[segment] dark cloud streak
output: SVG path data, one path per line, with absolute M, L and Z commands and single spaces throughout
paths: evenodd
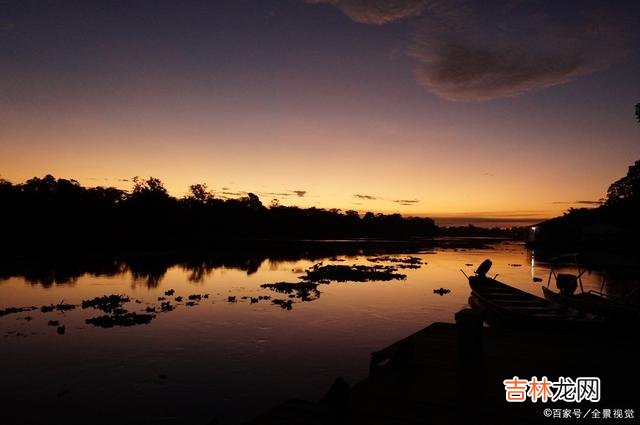
M 377 200 L 378 198 L 374 196 L 370 195 L 356 194 L 354 194 L 354 198 L 355 197 L 359 199 L 368 200 Z
M 390 0 L 380 1 L 350 0 L 307 0 L 307 3 L 323 3 L 335 6 L 356 22 L 380 25 L 409 17 L 415 34 L 406 52 L 416 60 L 415 76 L 418 83 L 434 94 L 450 100 L 465 101 L 480 101 L 503 97 L 515 96 L 530 91 L 566 83 L 578 77 L 604 68 L 627 53 L 627 41 L 630 33 L 623 3 L 589 0 L 571 2 L 546 2 L 542 0 L 491 0 L 482 2 L 467 0 Z
M 305 0 L 310 4 L 327 4 L 335 6 L 351 19 L 357 22 L 367 24 L 381 25 L 403 19 L 420 15 L 423 11 L 425 7 L 425 0 Z
M 393 200 L 393 202 L 403 206 L 411 206 L 419 203 L 421 201 L 417 199 L 406 199 L 404 200 Z

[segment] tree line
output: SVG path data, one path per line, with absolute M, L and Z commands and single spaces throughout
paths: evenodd
M 79 248 L 152 249 L 186 249 L 194 247 L 205 247 L 228 240 L 249 239 L 294 239 L 387 238 L 432 237 L 439 231 L 432 218 L 404 217 L 399 214 L 359 213 L 355 211 L 342 211 L 337 209 L 303 208 L 273 204 L 266 208 L 257 195 L 250 193 L 238 199 L 223 199 L 214 196 L 203 183 L 192 185 L 187 195 L 181 198 L 172 197 L 159 179 L 151 177 L 146 179 L 135 178 L 133 190 L 127 191 L 112 187 L 84 187 L 75 180 L 58 178 L 48 175 L 42 178 L 35 177 L 23 183 L 16 184 L 0 179 L 1 227 L 6 249 L 29 248 L 46 246 L 51 249 L 73 245 Z

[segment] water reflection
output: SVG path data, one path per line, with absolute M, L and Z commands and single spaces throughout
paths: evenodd
M 323 259 L 342 261 L 346 258 L 362 255 L 367 256 L 377 256 L 389 253 L 398 254 L 405 253 L 426 252 L 425 247 L 444 247 L 453 249 L 464 248 L 485 248 L 500 241 L 500 239 L 482 238 L 444 238 L 433 241 L 417 241 L 413 243 L 385 241 L 329 241 L 313 242 L 297 241 L 281 246 L 240 247 L 233 245 L 224 251 L 208 252 L 122 255 L 116 256 L 105 255 L 88 257 L 80 255 L 58 257 L 54 255 L 50 257 L 35 260 L 7 259 L 0 259 L 0 281 L 15 277 L 22 277 L 27 283 L 49 287 L 56 285 L 74 285 L 82 276 L 107 277 L 130 274 L 134 284 L 142 284 L 151 288 L 158 287 L 168 270 L 174 267 L 178 267 L 188 272 L 187 281 L 201 284 L 213 270 L 223 268 L 244 271 L 248 276 L 255 274 L 267 259 L 273 268 L 282 263 L 301 260 L 318 261 Z M 412 267 L 410 256 L 407 264 L 407 259 L 393 260 L 404 264 L 400 268 Z
M 134 416 L 142 423 L 207 423 L 216 418 L 223 424 L 241 423 L 273 404 L 292 397 L 319 399 L 339 375 L 352 383 L 367 374 L 369 354 L 436 321 L 452 321 L 454 312 L 467 305 L 469 287 L 460 269 L 469 274 L 486 258 L 491 258 L 501 280 L 539 296 L 550 269 L 544 259 L 515 243 L 502 243 L 490 249 L 467 246 L 387 250 L 353 247 L 342 252 L 331 251 L 263 252 L 198 255 L 128 256 L 105 260 L 13 264 L 0 270 L 0 308 L 33 306 L 38 308 L 0 316 L 0 364 L 5 365 L 0 397 L 6 404 L 7 423 L 25 423 L 28 411 L 32 423 L 43 423 L 47 417 L 70 415 L 71 422 L 98 416 L 97 423 L 115 423 Z M 360 267 L 393 266 L 406 280 L 319 283 L 302 277 L 315 268 L 338 273 L 331 276 L 321 272 L 318 278 L 337 277 L 353 265 Z M 600 288 L 602 273 L 596 268 L 585 275 L 585 290 Z M 103 295 L 122 295 L 108 312 L 93 308 Z M 609 291 L 618 291 L 630 278 L 611 279 Z M 138 322 L 142 314 L 155 315 L 148 325 L 118 326 Z M 58 309 L 58 305 L 78 305 L 74 310 Z M 106 403 L 101 400 L 117 400 L 118 410 Z M 99 298 L 82 309 L 82 302 Z

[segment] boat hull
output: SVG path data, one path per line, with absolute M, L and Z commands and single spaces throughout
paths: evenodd
M 494 326 L 504 326 L 514 328 L 532 329 L 548 331 L 577 331 L 581 330 L 590 331 L 600 329 L 604 323 L 601 318 L 566 307 L 557 305 L 545 299 L 510 286 L 490 278 L 479 276 L 470 276 L 469 281 L 472 292 L 470 300 L 472 307 L 484 309 L 487 321 Z

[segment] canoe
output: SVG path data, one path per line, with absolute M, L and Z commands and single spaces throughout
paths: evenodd
M 590 313 L 603 316 L 615 320 L 629 320 L 640 321 L 640 309 L 630 305 L 626 305 L 600 295 L 590 292 L 585 292 L 568 295 L 553 291 L 547 287 L 542 287 L 544 297 L 551 302 L 563 306 L 567 306 L 586 313 Z
M 487 316 L 487 321 L 491 324 L 511 327 L 550 331 L 557 330 L 597 330 L 603 325 L 603 318 L 559 305 L 483 275 L 468 276 L 468 280 L 472 291 L 470 301 L 471 307 L 482 308 Z

